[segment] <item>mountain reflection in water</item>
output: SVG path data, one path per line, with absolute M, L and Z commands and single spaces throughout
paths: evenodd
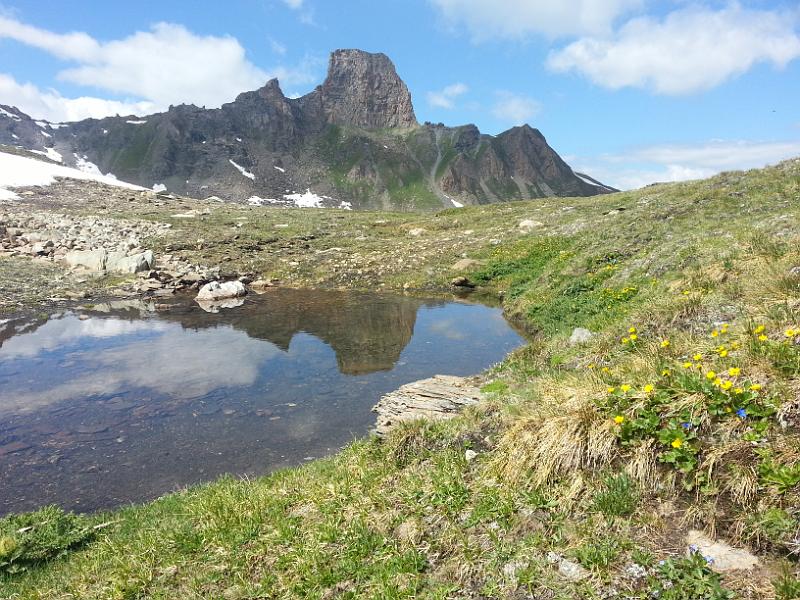
M 211 315 L 190 302 L 177 302 L 164 312 L 142 303 L 99 305 L 80 314 L 69 312 L 47 318 L 0 321 L 0 514 L 56 503 L 74 510 L 92 510 L 145 499 L 226 473 L 256 475 L 330 453 L 369 430 L 374 420 L 369 410 L 382 394 L 410 381 L 441 373 L 464 375 L 481 371 L 523 342 L 495 308 L 454 302 L 429 301 L 389 295 L 274 289 L 260 296 L 248 297 L 243 306 Z

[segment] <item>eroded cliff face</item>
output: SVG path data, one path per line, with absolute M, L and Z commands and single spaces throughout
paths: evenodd
M 332 53 L 325 81 L 313 91 L 301 98 L 287 98 L 274 78 L 256 91 L 244 92 L 217 110 L 188 105 L 175 106 L 163 113 L 140 117 L 115 117 L 58 125 L 35 121 L 12 107 L 0 107 L 0 142 L 61 156 L 64 164 L 108 172 L 125 181 L 190 196 L 260 204 L 412 210 L 430 210 L 461 205 L 556 196 L 589 196 L 615 190 L 575 175 L 536 129 L 524 125 L 495 136 L 484 135 L 473 125 L 452 128 L 441 125 L 417 124 L 410 92 L 387 56 L 350 49 Z
M 331 54 L 326 81 L 310 95 L 317 95 L 328 123 L 367 129 L 409 127 L 417 125 L 410 92 L 407 87 L 397 74 L 394 65 L 385 54 L 371 54 L 358 50 L 338 50 Z

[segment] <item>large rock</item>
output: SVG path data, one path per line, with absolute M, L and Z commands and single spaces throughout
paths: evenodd
M 131 274 L 151 270 L 154 263 L 154 259 L 152 251 L 148 251 L 128 256 L 123 252 L 113 252 L 109 254 L 106 264 L 106 270 L 114 272 Z
M 108 257 L 108 253 L 102 248 L 97 250 L 79 251 L 72 251 L 67 253 L 64 257 L 64 261 L 72 268 L 82 268 L 99 272 L 105 270 Z
M 233 298 L 245 296 L 247 292 L 244 284 L 239 281 L 232 281 L 222 282 L 214 281 L 203 286 L 196 297 L 197 301 L 213 302 Z
M 404 385 L 395 391 L 383 396 L 372 409 L 377 415 L 375 432 L 380 436 L 384 435 L 400 422 L 422 418 L 435 419 L 451 418 L 460 412 L 464 407 L 475 404 L 480 400 L 480 390 L 466 378 L 451 376 L 437 375 L 432 378 L 421 380 Z

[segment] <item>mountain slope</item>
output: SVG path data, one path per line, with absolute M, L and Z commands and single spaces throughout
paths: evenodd
M 39 150 L 54 147 L 68 165 L 95 165 L 103 172 L 145 187 L 164 186 L 178 194 L 261 204 L 290 204 L 296 194 L 311 191 L 307 196 L 320 205 L 383 209 L 429 209 L 554 196 L 589 196 L 614 190 L 574 173 L 548 144 L 540 132 L 528 126 L 516 127 L 495 137 L 481 134 L 475 126 L 449 127 L 417 122 L 409 91 L 386 55 L 339 49 L 331 55 L 327 77 L 316 89 L 301 98 L 287 98 L 274 78 L 258 90 L 243 93 L 217 110 L 185 105 L 171 107 L 167 112 L 141 117 L 113 117 L 56 125 L 34 120 L 10 107 L 3 107 L 0 117 L 0 142 Z

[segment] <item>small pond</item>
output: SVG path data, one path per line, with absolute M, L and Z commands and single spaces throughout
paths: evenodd
M 438 374 L 468 375 L 482 371 L 525 342 L 496 308 L 459 301 L 425 300 L 380 294 L 273 289 L 262 295 L 248 297 L 241 306 L 209 313 L 187 299 L 160 306 L 141 302 L 118 302 L 54 314 L 0 321 L 0 514 L 30 510 L 53 503 L 74 511 L 93 511 L 141 501 L 228 473 L 238 476 L 254 476 L 330 454 L 357 437 L 367 434 L 375 422 L 371 409 L 380 396 L 408 382 Z

